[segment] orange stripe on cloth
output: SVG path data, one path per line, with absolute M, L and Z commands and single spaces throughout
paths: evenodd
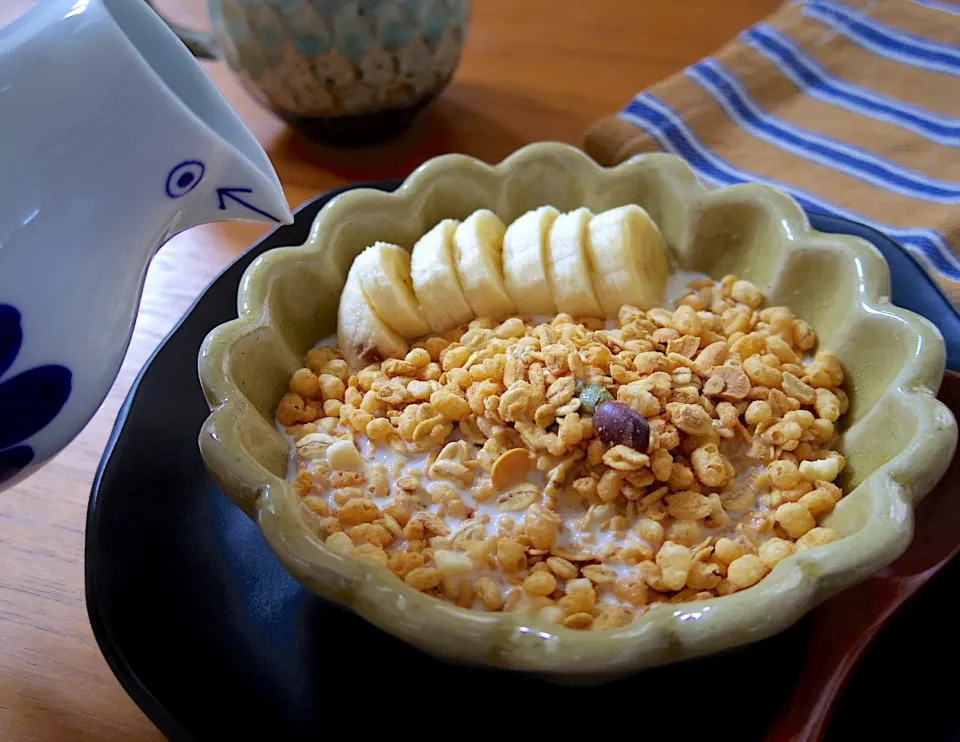
M 863 86 L 875 92 L 949 116 L 960 116 L 960 80 L 949 75 L 902 64 L 859 46 L 820 21 L 803 16 L 801 5 L 788 5 L 770 18 L 769 22 L 791 36 L 813 57 L 838 77 L 853 84 Z M 960 20 L 952 19 L 953 24 L 960 25 Z M 928 10 L 919 6 L 925 12 L 938 12 Z M 902 5 L 913 5 L 904 1 Z M 939 11 L 940 15 L 950 15 Z M 901 8 L 905 12 L 910 8 Z
M 790 190 L 809 206 L 859 219 L 883 228 L 914 253 L 957 306 L 960 301 L 960 186 L 960 78 L 944 73 L 960 56 L 960 48 L 944 46 L 960 26 L 960 17 L 905 0 L 852 3 L 834 15 L 827 3 L 808 0 L 829 23 L 804 15 L 805 3 L 790 4 L 707 59 L 639 94 L 620 116 L 600 120 L 586 132 L 585 149 L 601 163 L 611 165 L 640 153 L 664 148 L 684 155 L 708 184 L 723 185 L 744 180 L 767 180 Z M 858 26 L 859 40 L 831 27 L 837 17 L 850 18 L 849 11 L 871 5 L 872 26 Z M 889 45 L 900 61 L 880 55 L 882 45 Z M 923 68 L 929 59 L 939 71 Z
M 736 42 L 717 55 L 723 66 L 741 82 L 762 110 L 771 112 L 793 126 L 836 139 L 875 153 L 905 168 L 913 169 L 939 179 L 960 179 L 960 165 L 955 148 L 931 142 L 920 134 L 887 121 L 869 118 L 839 106 L 830 104 L 804 94 L 795 83 L 785 77 L 778 67 L 751 47 Z

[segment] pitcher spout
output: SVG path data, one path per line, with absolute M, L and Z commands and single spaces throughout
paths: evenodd
M 233 146 L 226 146 L 220 163 L 214 166 L 202 159 L 186 160 L 172 168 L 167 179 L 166 196 L 180 203 L 180 209 L 168 236 L 202 224 L 230 220 L 262 221 L 274 224 L 291 224 L 293 217 L 281 185 L 269 161 L 259 148 L 248 156 Z
M 258 220 L 284 224 L 292 222 L 292 216 L 276 173 L 266 153 L 214 84 L 173 33 L 146 3 L 123 0 L 91 0 L 98 10 L 106 11 L 135 56 L 134 61 L 154 83 L 147 101 L 155 109 L 150 125 L 138 130 L 150 142 L 151 156 L 166 176 L 164 192 L 172 212 L 166 237 L 194 226 L 220 220 Z M 135 101 L 128 99 L 131 109 Z
M 46 0 L 4 30 L 0 41 L 0 277 L 0 490 L 29 474 L 73 439 L 101 404 L 117 375 L 132 333 L 148 261 L 171 234 L 211 221 L 242 219 L 291 224 L 293 219 L 280 183 L 266 153 L 177 37 L 143 0 Z

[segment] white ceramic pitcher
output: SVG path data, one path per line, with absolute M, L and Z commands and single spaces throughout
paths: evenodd
M 142 0 L 47 0 L 0 32 L 0 489 L 21 480 L 65 446 L 95 413 L 115 379 L 130 338 L 147 264 L 158 247 L 178 232 L 206 222 L 242 219 L 289 223 L 292 217 L 270 159 L 181 42 Z

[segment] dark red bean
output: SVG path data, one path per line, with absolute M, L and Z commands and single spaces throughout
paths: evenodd
M 609 446 L 624 445 L 645 454 L 649 447 L 650 428 L 646 418 L 627 404 L 619 401 L 605 401 L 597 407 L 593 417 L 593 423 L 600 440 Z

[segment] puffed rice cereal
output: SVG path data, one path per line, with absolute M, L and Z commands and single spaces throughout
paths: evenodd
M 389 571 L 412 588 L 476 611 L 515 611 L 572 629 L 614 629 L 661 605 L 710 598 L 750 588 L 795 553 L 829 544 L 840 535 L 821 523 L 843 495 L 837 481 L 846 461 L 829 447 L 848 404 L 841 365 L 829 351 L 809 355 L 817 342 L 810 326 L 784 306 L 763 308 L 764 297 L 752 283 L 730 275 L 719 281 L 695 280 L 673 310 L 622 307 L 616 325 L 561 314 L 546 323 L 515 316 L 500 323 L 480 318 L 443 335 L 423 338 L 405 356 L 350 370 L 335 347 L 311 349 L 277 408 L 277 423 L 293 440 L 291 478 L 305 522 L 334 554 Z

